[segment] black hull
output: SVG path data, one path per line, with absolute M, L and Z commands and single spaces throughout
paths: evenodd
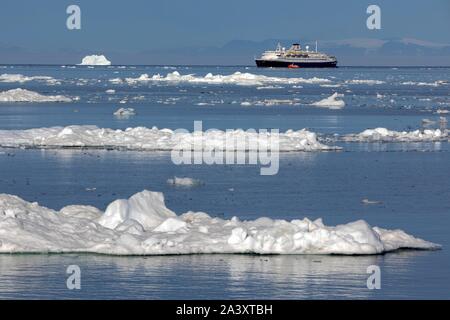
M 279 61 L 261 60 L 257 60 L 259 59 L 255 60 L 257 67 L 262 67 L 283 68 L 287 68 L 291 65 L 295 65 L 299 67 L 300 68 L 336 68 L 337 66 L 337 61 L 331 62 L 293 62 Z

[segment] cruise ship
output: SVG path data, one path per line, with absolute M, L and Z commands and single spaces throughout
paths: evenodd
M 317 51 L 317 41 L 315 51 L 311 51 L 307 45 L 303 51 L 299 43 L 295 43 L 287 50 L 279 44 L 275 50 L 265 51 L 259 59 L 255 59 L 256 65 L 260 67 L 295 68 L 302 68 L 306 67 L 311 68 L 333 68 L 337 67 L 337 58 Z

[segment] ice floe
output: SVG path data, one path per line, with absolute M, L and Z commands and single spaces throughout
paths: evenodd
M 93 66 L 107 66 L 111 65 L 111 61 L 110 61 L 103 55 L 88 55 L 83 58 L 81 63 L 78 65 Z
M 133 116 L 136 115 L 135 109 L 131 108 L 120 108 L 114 112 L 113 115 L 118 118 L 128 118 Z
M 45 82 L 52 85 L 56 84 L 60 84 L 59 80 L 54 79 L 53 77 L 47 76 L 27 76 L 20 74 L 3 74 L 1 75 L 0 76 L 0 82 L 9 83 L 23 83 L 33 81 L 38 81 Z
M 196 148 L 200 145 L 203 150 L 236 150 L 235 144 L 228 144 L 229 140 L 240 142 L 245 141 L 246 143 L 239 143 L 239 147 L 250 151 L 254 147 L 265 147 L 270 150 L 273 137 L 270 131 L 264 133 L 244 131 L 240 129 L 223 131 L 219 130 L 195 131 L 194 133 L 186 131 L 181 132 L 168 129 L 149 128 L 143 127 L 128 128 L 124 130 L 117 130 L 101 128 L 94 126 L 80 126 L 76 126 L 41 128 L 22 130 L 0 130 L 0 147 L 54 148 L 93 148 L 127 150 L 170 151 L 177 147 L 184 150 L 189 149 L 194 150 L 194 143 Z M 320 151 L 339 150 L 339 147 L 329 146 L 319 142 L 316 133 L 304 129 L 296 131 L 290 130 L 278 134 L 278 146 L 280 152 L 299 151 Z
M 449 139 L 448 130 L 435 129 L 430 129 L 410 131 L 394 131 L 384 128 L 376 128 L 374 129 L 368 129 L 360 133 L 354 134 L 348 134 L 341 137 L 342 141 L 353 142 L 424 142 L 443 141 Z
M 355 79 L 351 80 L 346 80 L 345 83 L 350 84 L 359 84 L 374 85 L 378 85 L 383 84 L 386 82 L 384 81 L 379 80 L 365 79 Z
M 448 81 L 442 80 L 436 80 L 438 81 L 430 82 L 420 82 L 408 81 L 400 83 L 403 85 L 422 86 L 430 86 L 435 87 L 443 85 L 448 84 Z
M 339 99 L 344 97 L 344 94 L 339 94 L 336 92 L 329 97 L 313 103 L 311 105 L 319 107 L 322 107 L 332 109 L 341 109 L 345 106 L 345 102 L 344 101 Z
M 249 102 L 251 101 L 245 101 L 241 102 L 242 107 L 243 106 L 266 106 L 287 105 L 299 105 L 301 104 L 299 100 L 300 99 L 263 99 L 265 100 L 260 100 Z
M 378 254 L 403 248 L 439 250 L 439 245 L 414 237 L 401 230 L 389 230 L 371 226 L 363 220 L 335 226 L 325 226 L 320 218 L 313 221 L 306 218 L 289 221 L 264 217 L 248 221 L 241 221 L 237 216 L 228 220 L 210 216 L 203 212 L 189 212 L 178 215 L 165 206 L 163 193 L 143 191 L 127 199 L 120 199 L 111 203 L 104 212 L 92 206 L 78 205 L 67 206 L 58 211 L 41 206 L 35 202 L 28 202 L 16 196 L 4 194 L 0 194 L 0 253 L 57 253 L 80 252 L 119 255 L 207 254 L 212 253 L 299 254 Z
M 201 181 L 200 180 L 187 177 L 178 177 L 174 176 L 176 177 L 170 178 L 167 180 L 167 184 L 174 186 L 181 187 L 192 187 L 196 186 L 201 185 Z
M 36 92 L 24 89 L 18 88 L 17 89 L 13 89 L 6 91 L 0 92 L 0 102 L 72 102 L 73 100 L 77 100 L 77 98 L 71 98 L 61 95 L 43 95 Z
M 271 84 L 293 84 L 304 83 L 308 84 L 325 83 L 331 82 L 329 79 L 319 78 L 315 77 L 311 78 L 294 78 L 272 77 L 248 73 L 235 72 L 235 73 L 228 75 L 224 75 L 208 73 L 203 77 L 192 74 L 182 75 L 177 71 L 173 71 L 175 72 L 169 73 L 165 76 L 158 74 L 151 76 L 147 74 L 143 74 L 136 78 L 126 78 L 122 80 L 121 78 L 110 79 L 111 83 L 119 84 L 122 83 L 133 84 L 153 82 L 179 82 L 205 84 L 233 84 L 237 85 L 260 86 Z

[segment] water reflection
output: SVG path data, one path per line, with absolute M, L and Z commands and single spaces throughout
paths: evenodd
M 196 255 L 140 257 L 118 257 L 95 255 L 0 255 L 0 298 L 46 298 L 129 299 L 133 298 L 172 299 L 212 299 L 216 298 L 247 299 L 255 298 L 264 299 L 296 299 L 353 298 L 388 298 L 393 293 L 407 296 L 410 290 L 404 286 L 405 292 L 397 290 L 409 275 L 413 280 L 415 260 L 433 253 L 418 251 L 406 251 L 382 256 L 285 256 L 229 255 Z M 369 265 L 379 265 L 390 282 L 389 287 L 396 289 L 375 292 L 366 288 L 367 277 L 366 270 Z M 66 289 L 66 267 L 72 264 L 80 265 L 82 272 L 82 288 L 79 292 Z

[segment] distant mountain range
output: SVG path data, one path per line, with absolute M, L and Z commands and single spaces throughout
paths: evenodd
M 115 64 L 159 64 L 163 65 L 170 64 L 225 65 L 254 65 L 254 57 L 261 55 L 262 51 L 273 49 L 279 43 L 288 48 L 293 42 L 300 42 L 304 48 L 308 44 L 311 50 L 315 49 L 315 40 L 309 39 L 268 39 L 263 41 L 239 40 L 233 40 L 220 47 L 209 46 L 205 47 L 189 47 L 166 49 L 153 49 L 134 53 L 128 52 L 111 52 L 99 50 L 62 49 L 48 52 L 32 52 L 26 49 L 18 47 L 0 46 L 0 63 L 26 63 L 75 64 L 80 62 L 84 55 L 95 53 L 104 54 Z M 322 40 L 318 41 L 319 50 L 337 57 L 340 65 L 371 66 L 450 66 L 450 44 L 436 43 L 412 38 L 392 39 L 381 39 L 356 38 L 340 40 L 328 41 Z

